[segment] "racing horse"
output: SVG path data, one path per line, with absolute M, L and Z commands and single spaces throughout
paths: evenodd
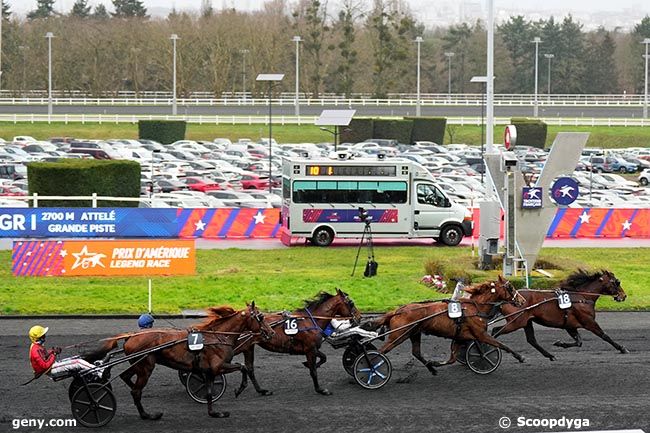
M 242 384 L 235 394 L 239 395 L 247 385 L 247 374 L 246 367 L 237 363 L 231 363 L 237 338 L 242 334 L 259 335 L 269 340 L 274 332 L 264 320 L 264 316 L 257 308 L 254 302 L 239 312 L 227 306 L 207 308 L 208 317 L 202 322 L 192 327 L 188 330 L 158 329 L 119 335 L 106 340 L 102 349 L 91 355 L 96 357 L 117 347 L 119 341 L 124 340 L 123 351 L 127 355 L 154 349 L 151 353 L 146 354 L 131 361 L 132 365 L 119 376 L 130 388 L 134 403 L 142 419 L 156 420 L 161 417 L 162 413 L 149 414 L 143 407 L 141 400 L 142 393 L 156 365 L 160 364 L 176 370 L 200 373 L 206 384 L 212 384 L 217 375 L 238 371 L 242 372 Z M 191 332 L 202 333 L 204 340 L 204 347 L 199 351 L 190 351 L 188 338 Z M 211 417 L 220 418 L 229 417 L 229 412 L 217 412 L 213 410 L 212 394 L 212 386 L 207 386 L 208 413 Z M 136 374 L 135 383 L 130 379 Z
M 385 354 L 396 347 L 407 339 L 411 340 L 413 356 L 421 362 L 433 375 L 437 374 L 435 367 L 452 364 L 456 361 L 458 352 L 464 341 L 476 340 L 505 350 L 521 363 L 525 359 L 519 354 L 490 335 L 487 330 L 487 320 L 497 314 L 499 307 L 506 304 L 523 305 L 525 301 L 509 281 L 499 276 L 497 281 L 473 285 L 463 289 L 470 296 L 458 299 L 464 315 L 458 319 L 451 319 L 447 313 L 449 301 L 427 301 L 405 305 L 379 318 L 363 324 L 362 328 L 369 330 L 376 330 L 383 326 L 387 328 L 387 341 L 378 351 Z M 437 362 L 425 359 L 421 353 L 421 336 L 422 334 L 431 335 L 452 339 L 452 348 L 449 360 L 444 362 Z
M 556 358 L 537 343 L 535 336 L 533 322 L 549 327 L 565 329 L 574 341 L 570 343 L 560 341 L 554 342 L 555 346 L 565 348 L 582 346 L 582 340 L 577 328 L 583 328 L 588 330 L 610 344 L 621 353 L 630 353 L 627 349 L 614 341 L 605 333 L 595 320 L 595 303 L 601 295 L 613 296 L 615 301 L 620 302 L 626 300 L 626 295 L 618 279 L 610 272 L 605 270 L 591 273 L 579 269 L 559 284 L 560 289 L 567 292 L 571 301 L 571 308 L 561 309 L 554 290 L 543 291 L 527 290 L 520 291 L 527 302 L 525 309 L 508 304 L 501 305 L 501 312 L 505 316 L 506 324 L 493 329 L 492 335 L 496 336 L 510 333 L 524 327 L 527 341 L 544 356 L 552 361 Z
M 302 364 L 308 368 L 316 392 L 323 395 L 331 395 L 330 391 L 320 385 L 318 380 L 317 369 L 327 361 L 327 357 L 320 349 L 323 339 L 325 330 L 333 318 L 350 318 L 354 323 L 360 320 L 361 314 L 347 294 L 336 288 L 336 296 L 325 292 L 320 292 L 315 298 L 305 301 L 304 307 L 288 314 L 284 313 L 269 314 L 265 315 L 265 322 L 276 330 L 271 339 L 261 341 L 253 337 L 245 337 L 236 349 L 236 353 L 244 353 L 246 371 L 257 392 L 263 395 L 271 395 L 272 392 L 261 388 L 254 374 L 254 358 L 255 344 L 271 352 L 306 356 L 306 361 Z M 291 329 L 292 324 L 296 333 L 285 331 Z M 279 329 L 282 325 L 286 330 Z

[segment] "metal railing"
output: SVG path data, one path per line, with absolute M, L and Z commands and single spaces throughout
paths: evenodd
M 0 122 L 25 123 L 55 122 L 70 123 L 97 123 L 101 124 L 110 123 L 136 123 L 140 120 L 183 120 L 191 124 L 222 125 L 268 125 L 268 116 L 260 115 L 182 115 L 174 116 L 170 115 L 98 114 L 40 114 L 0 114 Z M 650 126 L 650 119 L 636 118 L 613 118 L 577 117 L 573 118 L 561 117 L 540 117 L 540 119 L 549 125 L 566 126 Z M 276 115 L 272 117 L 274 125 L 313 125 L 318 116 L 298 116 Z M 465 117 L 447 117 L 447 123 L 454 125 L 481 125 L 482 117 L 469 116 Z M 498 117 L 494 119 L 496 125 L 506 125 L 511 122 L 511 117 Z M 401 119 L 401 116 L 376 116 L 387 119 Z
M 158 92 L 153 94 L 133 95 L 123 94 L 94 97 L 81 94 L 72 94 L 61 92 L 53 97 L 52 103 L 57 106 L 172 106 L 172 95 Z M 643 95 L 538 95 L 539 106 L 558 107 L 591 106 L 616 107 L 641 107 L 645 101 Z M 417 105 L 416 95 L 406 94 L 399 95 L 391 95 L 387 98 L 374 98 L 368 95 L 356 95 L 350 98 L 334 95 L 324 95 L 316 98 L 303 95 L 298 99 L 300 106 L 324 106 L 345 107 L 384 106 L 395 107 Z M 178 99 L 178 106 L 266 106 L 269 98 L 259 97 L 250 97 L 237 94 L 214 97 L 208 94 L 202 94 Z M 421 106 L 479 106 L 484 103 L 482 94 L 423 94 L 421 98 Z M 48 105 L 48 96 L 37 92 L 29 92 L 25 97 L 0 94 L 0 105 L 24 106 L 39 105 Z M 497 94 L 494 100 L 495 106 L 532 106 L 535 100 L 534 95 L 524 94 Z M 278 106 L 293 106 L 296 98 L 290 93 L 284 93 L 271 101 Z

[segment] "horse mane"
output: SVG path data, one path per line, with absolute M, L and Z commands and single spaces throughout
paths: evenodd
M 479 295 L 485 293 L 487 290 L 492 288 L 495 283 L 494 281 L 485 281 L 487 282 L 473 284 L 462 289 L 471 297 L 475 295 Z
M 304 309 L 308 309 L 311 310 L 319 306 L 328 300 L 336 296 L 321 290 L 314 298 L 304 301 Z
M 236 310 L 229 306 L 221 306 L 217 307 L 210 307 L 206 309 L 207 316 L 205 320 L 195 326 L 199 329 L 204 329 L 212 325 L 217 321 L 231 316 L 237 312 Z
M 606 274 L 606 271 L 596 271 L 591 273 L 581 268 L 569 275 L 565 280 L 561 282 L 560 287 L 568 291 L 577 291 L 580 287 L 590 283 Z

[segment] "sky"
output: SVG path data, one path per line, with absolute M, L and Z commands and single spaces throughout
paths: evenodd
M 495 0 L 496 9 L 502 8 L 543 12 L 547 10 L 560 10 L 568 12 L 578 12 L 617 11 L 628 9 L 650 14 L 650 0 L 545 0 L 541 2 L 537 0 Z M 200 8 L 201 0 L 144 0 L 146 7 L 151 10 L 170 10 L 174 7 L 180 10 L 196 10 Z M 213 5 L 217 10 L 223 6 L 234 7 L 245 10 L 252 10 L 260 7 L 264 0 L 213 0 Z M 36 0 L 5 0 L 12 6 L 12 10 L 22 14 L 35 8 Z M 437 0 L 406 0 L 417 16 L 418 11 L 424 11 L 435 6 Z M 69 11 L 75 0 L 56 0 L 55 6 L 58 10 Z M 105 3 L 110 8 L 111 0 L 90 0 L 91 4 Z M 464 0 L 470 3 L 486 4 L 487 0 Z M 329 4 L 336 4 L 338 0 L 330 0 Z M 446 0 L 446 4 L 454 1 Z

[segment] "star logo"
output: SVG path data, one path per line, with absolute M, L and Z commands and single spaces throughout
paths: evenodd
M 101 260 L 107 256 L 100 253 L 92 253 L 88 251 L 87 245 L 84 245 L 83 249 L 78 253 L 71 253 L 75 258 L 75 262 L 71 268 L 73 270 L 81 266 L 83 269 L 94 268 L 98 266 L 105 267 Z
M 265 218 L 266 216 L 261 212 L 263 211 L 258 211 L 258 213 L 257 214 L 253 216 L 255 223 L 255 225 L 260 224 L 264 224 L 265 222 Z
M 59 254 L 60 254 L 61 257 L 65 258 L 68 254 L 66 250 L 62 249 Z
M 590 223 L 590 215 L 585 211 L 583 211 L 583 212 L 579 217 L 581 224 Z
M 206 226 L 206 222 L 205 224 L 202 220 L 198 220 L 195 224 L 195 227 L 196 231 L 204 231 Z
M 632 223 L 628 220 L 627 220 L 622 223 L 623 229 L 624 231 L 629 230 L 631 229 Z

